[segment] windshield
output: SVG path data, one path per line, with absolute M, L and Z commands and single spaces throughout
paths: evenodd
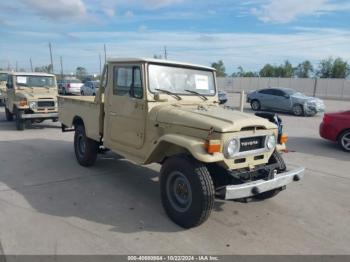
M 175 94 L 191 94 L 187 90 L 193 91 L 198 93 L 202 95 L 215 95 L 215 88 L 213 72 L 209 71 L 188 68 L 184 68 L 172 66 L 150 64 L 149 67 L 149 83 L 151 92 L 157 92 L 157 89 L 167 90 Z
M 54 77 L 48 76 L 32 76 L 28 75 L 22 76 L 18 75 L 17 77 L 16 75 L 16 82 L 17 86 L 26 87 L 56 87 L 54 79 Z
M 7 81 L 7 77 L 8 77 L 6 73 L 0 73 L 0 82 Z

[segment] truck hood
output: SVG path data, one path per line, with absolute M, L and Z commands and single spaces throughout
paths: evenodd
M 42 91 L 40 87 L 40 90 L 34 89 L 33 91 L 29 91 L 23 92 L 23 90 L 21 90 L 21 92 L 16 94 L 17 96 L 22 97 L 23 97 L 29 100 L 46 99 L 57 99 L 57 91 L 55 88 L 54 90 L 42 89 Z
M 253 127 L 258 126 L 267 129 L 277 129 L 276 125 L 263 118 L 258 117 L 250 114 L 244 113 L 234 110 L 212 105 L 199 106 L 171 105 L 160 107 L 156 118 L 159 123 L 178 125 L 206 130 L 208 130 L 213 127 L 216 132 L 235 132 L 240 130 L 245 127 Z

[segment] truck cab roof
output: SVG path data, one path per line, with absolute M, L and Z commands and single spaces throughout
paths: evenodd
M 213 71 L 215 71 L 215 69 L 214 68 L 196 64 L 180 62 L 179 61 L 165 60 L 161 59 L 145 58 L 142 57 L 138 58 L 111 58 L 107 59 L 107 62 L 112 63 L 136 63 L 140 62 L 147 63 L 153 63 L 166 65 L 181 66 L 196 68 Z

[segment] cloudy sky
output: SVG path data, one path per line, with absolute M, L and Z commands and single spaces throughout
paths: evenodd
M 13 67 L 17 64 L 19 68 L 30 69 L 30 57 L 34 66 L 50 64 L 48 42 L 52 42 L 55 71 L 59 72 L 59 60 L 62 55 L 65 73 L 73 72 L 77 66 L 85 66 L 90 73 L 99 72 L 99 54 L 103 55 L 103 45 L 107 44 L 107 57 L 151 57 L 155 54 L 162 54 L 166 45 L 169 59 L 203 64 L 208 65 L 212 62 L 220 59 L 224 60 L 228 73 L 234 72 L 240 64 L 247 70 L 258 70 L 265 63 L 281 64 L 286 58 L 295 64 L 307 58 L 317 65 L 321 59 L 331 56 L 340 57 L 350 61 L 350 0 L 344 0 L 186 0 L 29 0 L 1 0 L 0 5 L 0 68 Z

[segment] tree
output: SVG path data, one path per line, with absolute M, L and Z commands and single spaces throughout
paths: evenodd
M 311 74 L 312 72 L 313 74 L 314 70 L 313 66 L 310 61 L 306 60 L 305 61 L 299 64 L 295 69 L 295 75 L 300 78 L 309 78 Z
M 212 67 L 216 69 L 216 75 L 219 77 L 223 77 L 227 76 L 226 71 L 226 67 L 225 69 L 224 62 L 221 60 L 217 61 L 219 62 L 215 62 L 211 64 L 211 68 Z
M 332 77 L 335 78 L 346 78 L 349 76 L 350 72 L 350 67 L 348 63 L 340 58 L 336 58 L 333 64 L 332 71 Z
M 238 72 L 233 73 L 231 76 L 234 77 L 257 77 L 258 75 L 258 73 L 250 71 L 245 72 L 242 66 L 239 66 L 238 68 Z
M 84 80 L 85 79 L 87 75 L 87 71 L 84 67 L 78 66 L 76 69 L 76 77 L 81 80 Z
M 53 68 L 52 64 L 48 64 L 50 65 L 39 66 L 41 67 L 35 67 L 34 71 L 37 72 L 51 73 Z
M 286 77 L 290 78 L 294 76 L 294 69 L 291 63 L 287 60 L 286 60 L 284 64 L 279 67 L 280 69 L 280 73 L 278 77 Z
M 260 77 L 274 77 L 275 75 L 275 67 L 270 64 L 266 64 L 260 71 L 259 73 Z
M 322 60 L 319 65 L 319 70 L 318 68 L 317 75 L 321 78 L 345 78 L 349 76 L 350 72 L 350 67 L 348 63 L 340 58 L 334 59 L 330 57 L 330 58 Z

